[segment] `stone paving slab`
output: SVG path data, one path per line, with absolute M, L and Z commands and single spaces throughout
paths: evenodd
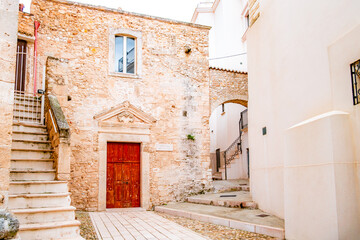
M 217 193 L 232 191 L 249 191 L 249 180 L 247 179 L 236 179 L 234 180 L 219 180 L 213 181 L 214 192 Z
M 232 208 L 205 205 L 189 203 L 172 203 L 165 206 L 156 207 L 155 211 L 161 212 L 176 216 L 189 218 L 205 222 L 208 222 L 251 232 L 272 236 L 281 239 L 283 239 L 285 235 L 284 228 L 284 221 L 276 216 L 273 216 L 257 209 L 251 210 L 248 209 Z
M 202 204 L 218 206 L 234 207 L 251 208 L 257 208 L 257 203 L 253 202 L 249 191 L 234 191 L 234 192 L 214 193 L 209 193 L 198 195 L 193 196 L 187 198 L 187 201 L 191 203 L 195 203 Z M 230 196 L 235 196 L 233 197 L 228 197 Z
M 131 240 L 140 239 L 144 240 L 151 239 L 155 240 L 159 239 L 163 240 L 167 239 L 182 240 L 208 240 L 209 238 L 203 236 L 164 218 L 156 214 L 140 209 L 112 209 L 105 212 L 90 212 L 89 214 L 93 223 L 97 235 L 100 240 L 120 239 Z

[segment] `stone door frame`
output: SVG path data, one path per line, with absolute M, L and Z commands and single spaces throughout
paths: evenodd
M 145 209 L 150 209 L 150 195 L 149 191 L 150 187 L 149 182 L 149 153 L 144 151 L 144 144 L 149 143 L 150 141 L 150 133 L 144 129 L 145 131 L 140 132 L 136 131 L 132 132 L 126 131 L 99 131 L 99 149 L 100 153 L 99 170 L 99 181 L 98 204 L 98 211 L 106 211 L 106 180 L 107 172 L 106 174 L 107 164 L 107 142 L 139 143 L 140 145 L 140 206 Z
M 93 117 L 98 121 L 98 144 L 100 157 L 99 162 L 99 175 L 98 210 L 102 211 L 106 210 L 106 182 L 107 176 L 106 172 L 107 168 L 107 142 L 140 143 L 140 199 L 141 199 L 140 206 L 146 209 L 150 209 L 150 186 L 149 182 L 150 166 L 149 160 L 150 156 L 149 150 L 145 151 L 145 149 L 149 149 L 148 145 L 150 144 L 150 128 L 157 120 L 145 112 L 126 101 L 121 104 L 99 114 Z

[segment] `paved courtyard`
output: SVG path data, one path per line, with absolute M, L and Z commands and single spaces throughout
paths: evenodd
M 99 239 L 109 240 L 114 239 L 118 240 L 123 239 L 143 239 L 141 240 L 150 239 L 160 239 L 183 240 L 187 239 L 192 240 L 203 240 L 209 239 L 177 224 L 151 212 L 146 211 L 142 209 L 116 209 L 112 210 L 108 210 L 105 212 L 93 212 L 89 213 Z

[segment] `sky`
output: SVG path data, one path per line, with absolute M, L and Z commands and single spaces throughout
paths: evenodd
M 95 5 L 100 5 L 116 9 L 120 7 L 122 10 L 139 13 L 155 16 L 177 20 L 183 21 L 190 22 L 195 9 L 197 5 L 201 0 L 72 0 L 72 1 L 90 4 Z M 31 0 L 20 0 L 20 3 L 24 3 L 25 7 L 24 11 L 29 12 Z

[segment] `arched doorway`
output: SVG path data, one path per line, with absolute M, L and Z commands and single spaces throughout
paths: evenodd
M 213 110 L 209 120 L 210 130 L 210 151 L 211 165 L 213 177 L 214 180 L 249 179 L 249 163 L 248 144 L 247 121 L 247 102 L 237 99 L 233 100 L 229 100 L 219 105 Z

